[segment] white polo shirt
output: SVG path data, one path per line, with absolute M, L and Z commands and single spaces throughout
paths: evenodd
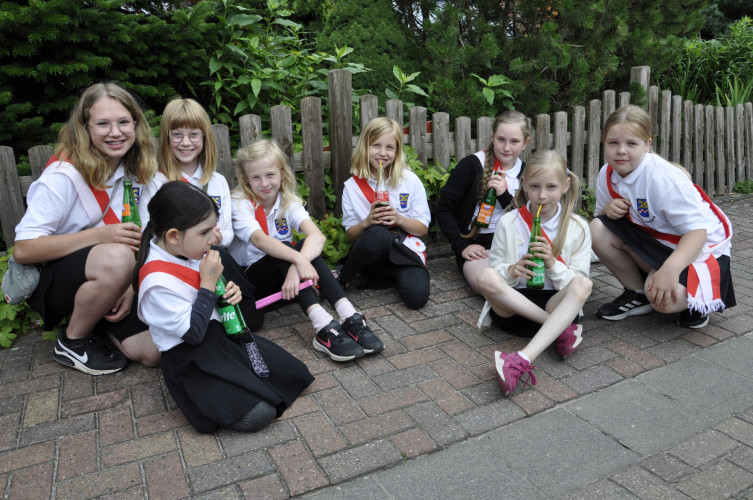
M 232 205 L 229 186 L 224 176 L 218 172 L 214 172 L 207 186 L 207 194 L 213 198 L 219 209 L 219 214 L 218 225 L 222 234 L 222 246 L 228 247 L 233 240 Z M 200 181 L 203 174 L 203 169 L 200 164 L 192 176 L 183 175 L 184 179 L 193 185 L 202 189 L 204 188 Z
M 235 236 L 228 250 L 232 257 L 242 266 L 249 266 L 266 255 L 263 251 L 254 246 L 250 240 L 252 234 L 262 229 L 255 215 L 256 207 L 248 198 L 240 199 L 232 197 L 232 220 Z M 281 200 L 280 194 L 278 193 L 274 206 L 266 216 L 268 235 L 276 240 L 292 242 L 293 238 L 293 230 L 300 232 L 300 226 L 306 220 L 311 220 L 308 213 L 300 202 L 295 202 L 283 213 L 280 206 Z

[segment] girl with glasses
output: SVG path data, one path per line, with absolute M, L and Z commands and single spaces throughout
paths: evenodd
M 192 99 L 177 98 L 168 103 L 162 115 L 160 126 L 160 136 L 158 160 L 160 169 L 170 181 L 185 181 L 204 190 L 217 204 L 220 214 L 217 225 L 214 230 L 212 244 L 226 247 L 233 241 L 233 234 L 230 189 L 224 176 L 216 171 L 217 163 L 217 146 L 208 114 L 199 103 Z
M 52 329 L 68 316 L 68 323 L 59 329 L 53 357 L 60 363 L 93 375 L 106 374 L 122 370 L 130 359 L 148 366 L 159 365 L 160 356 L 145 325 L 137 318 L 134 291 L 130 283 L 135 267 L 134 251 L 140 248 L 141 228 L 133 223 L 122 223 L 124 180 L 131 180 L 140 211 L 145 216 L 147 204 L 162 181 L 154 177 L 157 167 L 152 146 L 150 129 L 134 96 L 116 84 L 98 83 L 85 90 L 59 134 L 54 156 L 39 179 L 32 184 L 27 195 L 27 211 L 16 229 L 15 254 L 16 263 L 41 265 L 40 283 L 28 302 L 43 318 L 46 329 Z

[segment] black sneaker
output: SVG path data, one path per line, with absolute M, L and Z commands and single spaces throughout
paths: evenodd
M 69 340 L 65 335 L 66 328 L 62 328 L 59 332 L 53 355 L 54 359 L 60 363 L 91 375 L 100 375 L 114 373 L 123 369 L 128 363 L 128 359 L 97 332 L 93 332 L 86 338 Z
M 334 361 L 343 362 L 353 360 L 364 356 L 365 352 L 352 338 L 345 333 L 337 322 L 333 320 L 324 328 L 315 335 L 313 342 L 313 347 L 317 350 L 326 354 Z
M 694 310 L 686 309 L 680 313 L 677 319 L 677 324 L 680 326 L 693 329 L 698 329 L 707 325 L 709 321 L 709 314 L 702 314 L 699 312 Z
M 342 327 L 352 339 L 362 347 L 365 354 L 378 352 L 384 349 L 384 344 L 369 328 L 366 324 L 365 317 L 360 313 L 356 313 L 342 323 Z
M 620 296 L 611 302 L 603 305 L 598 309 L 596 314 L 600 318 L 608 320 L 621 320 L 629 316 L 640 315 L 644 315 L 650 313 L 653 309 L 646 295 L 632 290 L 625 290 Z

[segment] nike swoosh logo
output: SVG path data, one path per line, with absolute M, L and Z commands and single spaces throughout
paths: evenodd
M 326 347 L 329 348 L 331 347 L 331 341 L 329 340 L 326 342 L 325 342 L 320 339 L 319 338 L 320 343 Z
M 358 341 L 358 336 L 353 334 L 350 332 L 347 333 L 352 337 L 354 341 Z
M 85 364 L 88 360 L 88 353 L 85 352 L 83 356 L 80 356 L 73 351 L 65 347 L 62 343 L 58 342 L 58 345 L 67 353 L 71 356 L 73 357 L 83 364 Z

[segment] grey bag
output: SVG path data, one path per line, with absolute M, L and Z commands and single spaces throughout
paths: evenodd
M 21 304 L 32 295 L 39 283 L 41 270 L 39 266 L 35 265 L 28 265 L 16 263 L 12 255 L 8 261 L 8 269 L 4 275 L 2 281 L 2 291 L 6 302 L 11 305 Z

